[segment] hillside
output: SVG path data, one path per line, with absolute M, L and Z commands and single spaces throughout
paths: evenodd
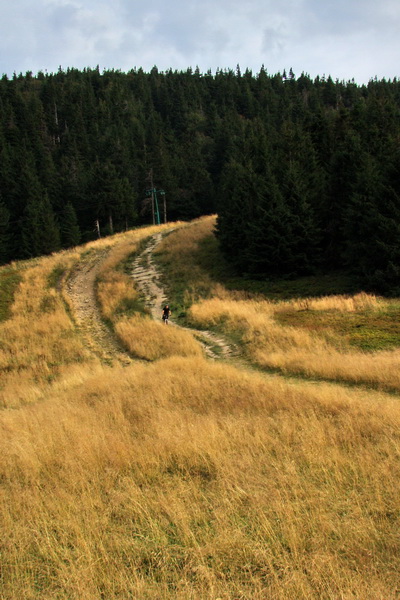
M 18 262 L 0 268 L 1 299 L 0 308 L 0 548 L 1 562 L 0 597 L 5 600 L 192 599 L 290 600 L 356 598 L 393 600 L 398 597 L 400 499 L 396 489 L 399 478 L 400 364 L 399 298 L 385 299 L 364 292 L 278 299 L 275 287 L 272 295 L 231 274 L 213 241 L 214 216 L 197 220 L 136 229 L 41 258 Z M 166 299 L 172 306 L 172 321 L 168 327 L 160 322 L 160 306 Z
M 258 73 L 224 70 L 202 74 L 197 70 L 159 72 L 155 66 L 149 73 L 134 69 L 129 72 L 69 69 L 55 73 L 23 74 L 0 78 L 0 264 L 47 254 L 136 226 L 218 213 L 217 230 L 222 250 L 239 274 L 259 279 L 331 273 L 343 268 L 367 290 L 393 297 L 400 295 L 400 178 L 399 167 L 400 81 L 372 80 L 366 86 L 327 78 L 266 73 L 264 66 Z

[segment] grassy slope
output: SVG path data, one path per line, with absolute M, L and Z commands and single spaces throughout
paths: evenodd
M 17 286 L 21 280 L 21 276 L 15 268 L 9 267 L 0 268 L 0 322 L 6 320 L 10 315 L 10 308 L 12 304 Z
M 294 280 L 260 281 L 236 277 L 219 250 L 218 243 L 212 231 L 214 222 L 212 217 L 195 223 L 193 232 L 189 230 L 180 232 L 181 241 L 167 238 L 158 255 L 159 263 L 164 270 L 164 282 L 176 304 L 178 316 L 184 321 L 189 307 L 198 299 L 210 297 L 216 283 L 222 284 L 226 290 L 232 292 L 232 298 L 251 299 L 266 299 L 276 302 L 292 299 L 304 299 L 303 303 L 294 308 L 290 305 L 276 312 L 275 320 L 283 325 L 299 327 L 309 331 L 329 335 L 333 333 L 344 343 L 364 351 L 388 350 L 400 347 L 400 299 L 388 300 L 380 299 L 379 306 L 370 307 L 366 306 L 364 310 L 355 312 L 337 309 L 313 310 L 306 298 L 330 295 L 350 295 L 361 291 L 349 277 L 341 274 L 321 277 L 304 277 Z
M 96 600 L 100 598 L 154 600 L 267 600 L 330 600 L 341 598 L 394 600 L 398 596 L 400 499 L 396 489 L 400 474 L 400 411 L 398 399 L 381 393 L 323 384 L 287 381 L 281 376 L 270 377 L 205 360 L 194 352 L 184 355 L 188 341 L 176 332 L 167 357 L 157 358 L 158 337 L 150 320 L 139 317 L 147 350 L 155 353 L 149 363 L 123 368 L 98 363 L 83 346 L 57 290 L 46 285 L 62 263 L 67 269 L 79 256 L 78 252 L 45 259 L 26 273 L 15 297 L 13 315 L 0 329 L 0 366 L 7 375 L 8 400 L 14 408 L 0 411 L 0 549 L 2 566 L 0 597 L 5 600 Z M 118 238 L 100 277 L 99 298 L 103 313 L 114 327 L 133 320 L 119 312 L 124 301 L 136 298 L 123 273 L 114 271 L 136 243 L 135 232 Z M 211 297 L 214 284 L 209 276 L 201 275 L 201 290 L 196 285 L 199 265 L 187 259 L 197 254 L 198 243 L 190 233 L 183 244 L 188 250 L 184 264 L 186 285 L 180 294 L 183 308 L 204 294 Z M 249 319 L 250 305 L 236 299 L 244 319 Z M 169 277 L 179 279 L 179 263 L 168 255 L 175 274 Z M 63 368 L 51 364 L 64 353 L 66 362 Z M 182 233 L 174 242 L 182 254 Z M 51 311 L 41 315 L 43 306 L 51 306 Z

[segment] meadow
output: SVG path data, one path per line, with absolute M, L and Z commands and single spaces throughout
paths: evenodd
M 197 327 L 210 327 L 223 332 L 239 343 L 249 361 L 260 368 L 306 379 L 326 380 L 361 385 L 400 392 L 400 299 L 385 299 L 361 291 L 353 294 L 333 294 L 280 300 L 276 298 L 249 291 L 249 281 L 245 282 L 246 289 L 231 289 L 213 277 L 221 260 L 217 252 L 202 255 L 201 248 L 212 233 L 215 220 L 210 216 L 166 238 L 159 252 L 161 264 L 168 274 L 165 281 L 172 286 L 171 295 L 179 298 L 186 322 Z M 181 280 L 188 282 L 188 287 L 181 293 Z
M 396 311 L 396 304 L 364 294 L 279 301 L 227 288 L 207 271 L 201 243 L 214 226 L 210 217 L 191 224 L 179 224 L 159 248 L 159 260 L 183 321 L 221 331 L 241 346 L 240 360 L 208 361 L 192 334 L 177 327 L 167 328 L 151 320 L 129 275 L 129 258 L 157 228 L 139 229 L 49 257 L 12 265 L 18 279 L 8 296 L 6 318 L 0 324 L 0 552 L 1 560 L 0 593 L 1 600 L 127 600 L 349 600 L 393 600 L 399 597 L 400 431 L 398 348 L 377 329 L 381 350 L 362 350 L 351 340 L 358 328 L 342 320 Z M 133 359 L 127 367 L 102 361 L 85 342 L 65 288 L 70 273 L 91 253 L 106 249 L 108 253 L 97 278 L 97 297 L 102 316 Z M 314 327 L 302 316 L 307 313 L 326 315 L 330 327 Z M 355 362 L 345 370 L 351 356 Z

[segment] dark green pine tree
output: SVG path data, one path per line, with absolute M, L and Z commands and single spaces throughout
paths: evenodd
M 22 239 L 22 232 L 26 222 L 26 214 L 30 212 L 27 208 L 28 204 L 33 206 L 40 205 L 43 194 L 43 190 L 36 172 L 32 153 L 26 149 L 25 145 L 12 155 L 13 161 L 13 171 L 14 181 L 13 188 L 14 196 L 12 200 L 13 211 L 11 220 L 15 222 L 12 241 L 13 245 L 13 253 L 15 258 L 25 258 L 29 256 L 35 256 L 41 253 L 38 246 L 30 252 L 26 253 L 25 248 L 25 244 Z M 8 207 L 10 207 L 9 200 L 8 201 Z
M 294 247 L 293 222 L 293 215 L 272 173 L 268 172 L 263 178 L 259 177 L 255 184 L 254 194 L 257 199 L 254 206 L 253 217 L 248 226 L 248 246 L 245 252 L 247 267 L 247 272 L 259 277 L 292 276 L 297 272 L 296 253 L 298 249 Z
M 273 166 L 273 170 L 286 206 L 287 216 L 288 221 L 287 226 L 291 233 L 290 243 L 291 247 L 292 263 L 286 266 L 288 272 L 302 274 L 311 272 L 318 261 L 318 243 L 320 238 L 316 215 L 318 211 L 318 207 L 323 201 L 323 189 L 321 173 L 316 158 L 316 154 L 311 137 L 305 127 L 287 118 L 282 124 L 279 135 L 276 139 L 276 149 Z M 294 87 L 293 77 L 289 86 Z
M 113 191 L 112 212 L 115 216 L 114 221 L 114 226 L 116 231 L 126 230 L 134 225 L 137 220 L 137 202 L 136 195 L 127 177 L 123 177 L 115 181 Z
M 137 218 L 136 201 L 136 196 L 129 181 L 126 177 L 120 177 L 114 165 L 108 160 L 103 162 L 97 161 L 91 174 L 91 182 L 89 188 L 91 195 L 92 219 L 99 219 L 102 224 L 107 227 L 108 233 L 113 233 L 117 231 L 121 231 L 131 226 L 135 223 Z
M 8 262 L 11 257 L 10 238 L 10 228 L 9 224 L 10 218 L 10 214 L 4 202 L 0 201 L 0 265 Z
M 81 239 L 81 234 L 77 218 L 76 213 L 72 204 L 69 201 L 64 207 L 61 213 L 60 218 L 60 228 L 61 244 L 63 248 L 67 248 L 72 247 L 78 245 Z
M 92 220 L 98 219 L 103 223 L 111 223 L 116 217 L 113 205 L 114 195 L 114 190 L 118 177 L 114 166 L 109 159 L 103 162 L 98 159 L 94 165 L 91 171 L 89 187 L 90 199 L 90 204 L 92 208 L 90 212 Z M 110 230 L 112 229 L 110 224 Z
M 28 202 L 25 207 L 22 218 L 20 233 L 20 237 L 19 258 L 32 258 L 41 254 L 41 242 L 42 238 L 41 221 L 41 215 L 40 200 L 36 200 L 32 198 Z
M 60 249 L 60 235 L 52 207 L 46 194 L 38 200 L 32 197 L 28 202 L 23 213 L 21 232 L 21 256 L 25 258 L 29 258 L 45 254 L 49 254 Z
M 49 254 L 60 250 L 60 233 L 58 224 L 51 204 L 46 193 L 42 199 L 41 208 L 41 216 L 40 221 L 41 221 L 43 236 L 42 234 L 41 253 L 45 254 Z
M 360 275 L 363 283 L 370 289 L 390 295 L 400 295 L 400 195 L 390 183 L 386 181 L 381 169 L 374 158 L 366 154 L 363 158 L 363 168 L 358 177 L 356 188 L 345 214 L 346 221 L 345 232 L 347 238 L 345 256 L 348 265 L 356 274 Z
M 308 186 L 309 180 L 307 159 L 303 158 L 304 148 L 297 142 L 285 143 L 284 135 L 278 136 L 269 131 L 258 118 L 246 128 L 243 155 L 252 159 L 248 166 L 249 180 L 249 196 L 252 206 L 248 226 L 248 242 L 244 252 L 248 272 L 260 276 L 273 276 L 279 274 L 287 276 L 309 272 L 315 260 L 315 250 L 317 234 L 313 211 L 309 198 Z M 293 138 L 302 138 L 293 130 Z
M 235 160 L 237 152 L 237 142 L 240 137 L 240 125 L 238 116 L 233 113 L 227 113 L 224 117 L 218 124 L 213 142 L 213 150 L 212 157 L 209 168 L 214 186 L 218 188 L 224 168 L 230 161 Z
M 93 229 L 93 219 L 92 212 L 87 208 L 88 202 L 87 192 L 89 175 L 89 170 L 86 166 L 83 158 L 78 151 L 76 141 L 73 135 L 64 136 L 63 149 L 63 153 L 59 160 L 58 167 L 60 190 L 60 202 L 64 206 L 70 202 L 79 216 L 79 225 L 82 232 L 87 228 Z
M 183 146 L 182 150 L 184 154 L 179 162 L 179 167 L 178 174 L 180 185 L 177 191 L 171 207 L 172 213 L 177 218 L 192 219 L 215 211 L 215 198 L 213 185 L 202 151 L 200 135 L 188 144 Z
M 285 268 L 289 272 L 300 274 L 311 273 L 319 261 L 319 256 L 318 243 L 320 239 L 320 234 L 318 226 L 316 222 L 315 213 L 310 200 L 310 190 L 307 184 L 308 178 L 301 167 L 296 161 L 292 161 L 288 168 L 281 191 L 284 197 L 287 208 L 288 229 L 290 232 L 290 245 L 292 262 L 287 264 Z
M 218 214 L 216 232 L 223 253 L 239 272 L 244 272 L 248 270 L 248 264 L 246 258 L 246 251 L 249 242 L 248 237 L 249 226 L 253 218 L 252 212 L 256 185 L 254 173 L 238 162 L 231 160 L 226 166 L 222 174 L 218 195 Z
M 344 129 L 340 134 L 332 154 L 329 168 L 328 191 L 324 196 L 325 204 L 320 206 L 319 213 L 321 228 L 324 234 L 323 249 L 324 259 L 328 268 L 340 268 L 343 264 L 343 254 L 345 242 L 344 224 L 346 209 L 355 190 L 357 175 L 362 169 L 361 164 L 362 148 L 359 136 L 351 130 Z
M 16 203 L 16 184 L 13 172 L 11 159 L 10 158 L 10 150 L 5 142 L 2 138 L 0 130 L 0 195 L 3 201 L 9 210 L 15 210 Z

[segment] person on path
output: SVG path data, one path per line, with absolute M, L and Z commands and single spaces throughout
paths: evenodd
M 168 325 L 168 321 L 171 313 L 171 311 L 168 304 L 166 304 L 163 309 L 162 314 L 162 318 L 165 324 Z

